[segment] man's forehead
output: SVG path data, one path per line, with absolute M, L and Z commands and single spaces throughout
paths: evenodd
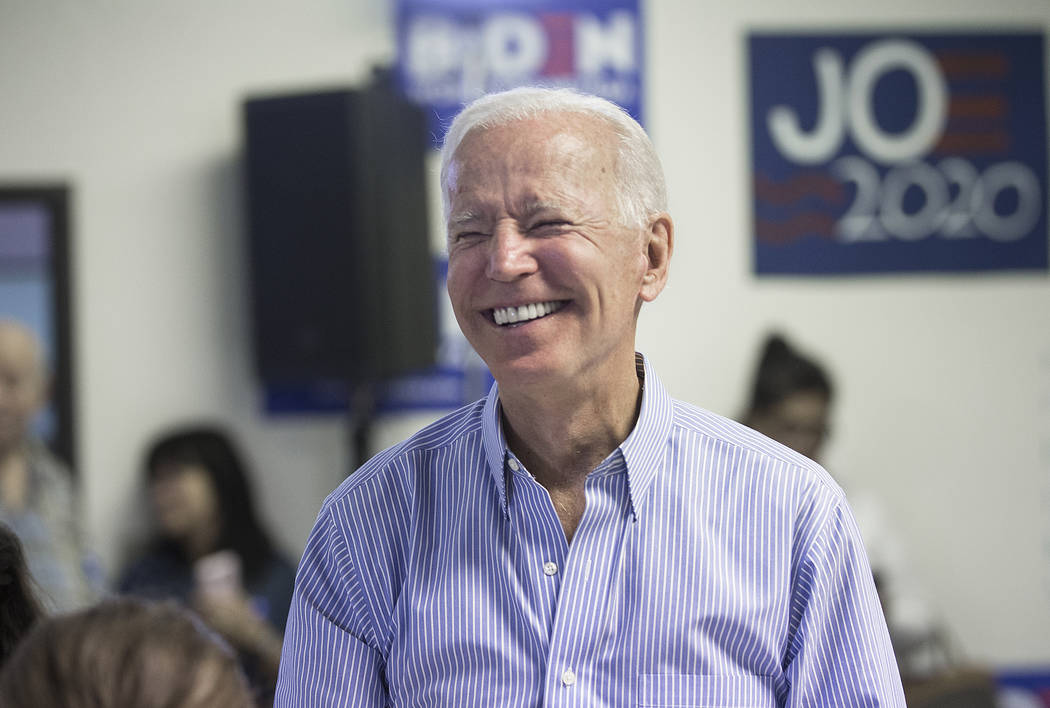
M 446 186 L 456 219 L 468 218 L 468 212 L 475 212 L 487 191 L 498 191 L 501 185 L 511 181 L 532 187 L 526 192 L 514 196 L 518 211 L 535 211 L 566 206 L 558 196 L 559 187 L 574 183 L 587 185 L 588 189 L 599 186 L 604 176 L 613 174 L 617 155 L 607 140 L 608 128 L 589 116 L 570 115 L 567 121 L 547 122 L 539 118 L 518 120 L 491 127 L 480 127 L 470 131 L 457 148 L 448 166 Z
M 475 195 L 464 193 L 456 201 L 448 220 L 450 226 L 455 226 L 483 220 L 490 216 L 491 205 L 484 202 Z M 550 213 L 560 213 L 572 210 L 572 205 L 566 202 L 536 196 L 520 198 L 513 206 L 514 216 L 521 218 L 527 218 Z
M 574 113 L 551 113 L 516 119 L 490 126 L 480 125 L 473 128 L 464 136 L 450 160 L 450 166 L 460 165 L 475 158 L 482 159 L 506 157 L 516 148 L 547 152 L 552 156 L 574 153 L 603 153 L 616 148 L 617 136 L 610 126 L 596 117 Z

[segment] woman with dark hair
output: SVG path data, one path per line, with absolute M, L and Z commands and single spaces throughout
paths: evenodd
M 797 352 L 779 334 L 771 334 L 766 339 L 752 385 L 748 408 L 741 421 L 750 427 L 812 459 L 817 459 L 828 434 L 830 410 L 833 396 L 833 387 L 829 376 L 819 364 Z
M 27 635 L 0 674 L 0 704 L 5 708 L 128 708 L 251 708 L 250 692 L 233 653 L 186 610 L 170 603 L 158 604 L 122 597 L 104 602 L 88 609 L 42 621 Z
M 269 691 L 276 679 L 282 635 L 294 584 L 294 569 L 277 550 L 256 514 L 245 464 L 230 437 L 220 428 L 202 426 L 171 431 L 157 439 L 147 451 L 144 471 L 157 534 L 146 553 L 126 570 L 119 585 L 120 592 L 154 598 L 174 598 L 191 606 L 239 651 L 250 678 L 260 692 Z
M 4 665 L 23 636 L 28 633 L 36 622 L 44 617 L 44 611 L 37 597 L 19 539 L 9 527 L 0 522 L 0 668 Z

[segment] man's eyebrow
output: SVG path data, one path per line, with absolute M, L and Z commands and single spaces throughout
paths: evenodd
M 522 204 L 519 209 L 519 218 L 531 218 L 541 213 L 548 212 L 560 212 L 564 211 L 563 205 L 550 201 L 532 200 Z M 472 209 L 467 209 L 450 214 L 447 226 L 454 227 L 484 219 L 482 212 Z
M 480 216 L 479 212 L 472 210 L 467 210 L 452 214 L 451 214 L 448 221 L 450 226 L 457 226 L 474 221 L 478 220 Z
M 531 217 L 543 212 L 559 212 L 563 211 L 563 206 L 554 202 L 535 200 L 526 203 L 522 205 L 521 212 L 524 217 Z

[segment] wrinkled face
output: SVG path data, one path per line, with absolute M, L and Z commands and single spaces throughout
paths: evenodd
M 166 463 L 160 465 L 154 472 L 149 487 L 149 495 L 156 521 L 162 535 L 173 540 L 184 540 L 194 529 L 214 523 L 219 516 L 218 499 L 211 478 L 206 470 L 197 464 Z
M 600 375 L 633 359 L 636 316 L 642 300 L 656 297 L 643 286 L 648 261 L 645 229 L 622 226 L 615 205 L 616 137 L 608 127 L 592 118 L 557 114 L 469 132 L 457 149 L 449 165 L 448 291 L 460 328 L 502 386 Z
M 19 444 L 27 435 L 34 417 L 44 403 L 44 379 L 38 346 L 29 333 L 17 327 L 0 324 L 0 452 Z

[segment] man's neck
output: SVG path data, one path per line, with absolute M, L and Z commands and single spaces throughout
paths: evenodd
M 603 377 L 599 384 L 592 381 L 568 381 L 545 387 L 542 391 L 531 389 L 505 389 L 501 384 L 500 395 L 504 418 L 504 430 L 510 448 L 532 474 L 548 489 L 581 487 L 586 476 L 626 439 L 633 428 L 638 415 L 641 387 L 632 358 L 631 367 L 620 367 L 612 377 Z

